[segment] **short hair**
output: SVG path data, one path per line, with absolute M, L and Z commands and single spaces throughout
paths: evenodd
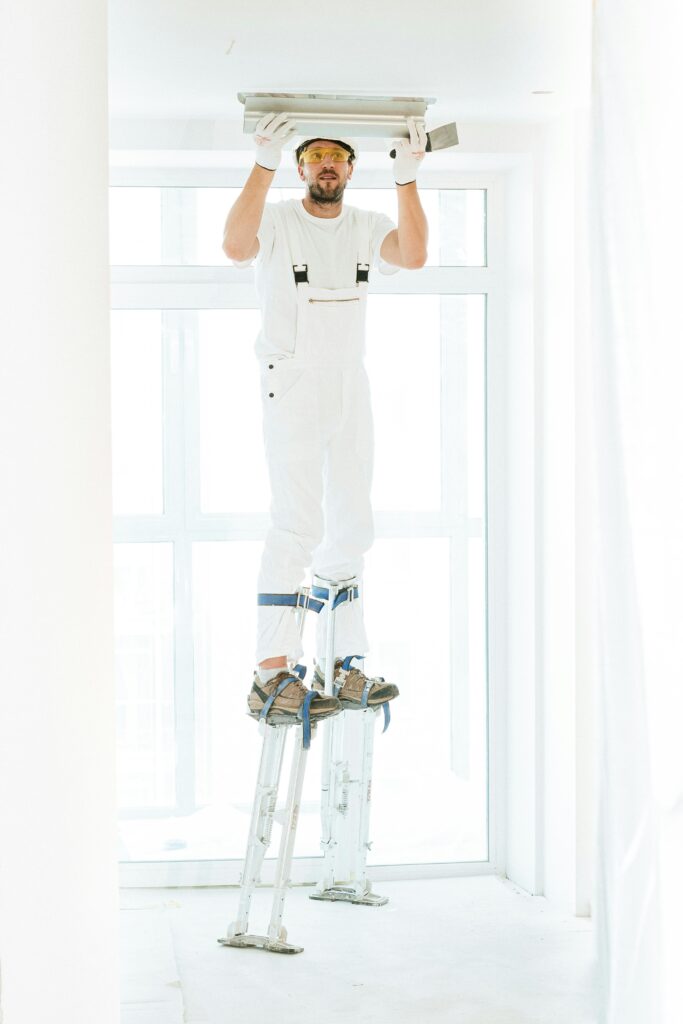
M 322 141 L 322 137 L 308 139 L 301 143 L 295 150 L 297 164 L 300 164 L 301 155 L 308 146 L 314 142 Z M 331 139 L 329 140 L 336 143 L 345 149 L 350 153 L 350 162 L 354 162 L 356 154 L 353 147 L 342 141 L 337 139 Z

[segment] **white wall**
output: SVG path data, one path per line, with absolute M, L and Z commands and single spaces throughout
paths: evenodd
M 536 234 L 543 257 L 537 266 L 536 319 L 539 396 L 537 447 L 540 461 L 539 492 L 540 515 L 537 538 L 541 570 L 539 582 L 539 674 L 541 679 L 544 723 L 541 790 L 544 853 L 542 891 L 556 901 L 571 907 L 575 882 L 575 696 L 574 575 L 575 544 L 574 401 L 574 143 L 571 119 L 559 118 L 541 133 L 537 158 L 537 195 Z
M 582 427 L 583 382 L 577 392 L 576 361 L 586 336 L 589 277 L 583 179 L 585 114 L 568 114 L 535 128 L 532 137 L 520 135 L 522 154 L 506 174 L 508 319 L 502 333 L 507 339 L 506 449 L 507 644 L 505 777 L 507 800 L 505 838 L 507 875 L 528 892 L 543 895 L 567 913 L 589 914 L 594 861 L 594 728 L 595 640 L 593 633 L 594 595 L 588 509 L 591 501 L 589 459 Z
M 466 154 L 474 161 L 504 160 L 506 220 L 506 322 L 489 324 L 491 354 L 506 383 L 491 377 L 489 401 L 503 412 L 503 437 L 492 434 L 491 468 L 505 483 L 491 495 L 489 540 L 493 564 L 489 595 L 498 637 L 504 619 L 505 639 L 494 651 L 490 674 L 506 724 L 497 752 L 505 796 L 501 825 L 501 861 L 508 876 L 527 892 L 542 894 L 565 912 L 589 915 L 593 880 L 594 844 L 594 699 L 596 674 L 594 623 L 593 539 L 590 533 L 591 455 L 583 429 L 582 411 L 588 399 L 583 371 L 577 379 L 577 359 L 587 359 L 589 270 L 585 194 L 587 112 L 571 113 L 537 127 L 505 125 L 462 126 Z M 500 587 L 501 545 L 505 547 L 506 586 Z
M 489 541 L 492 563 L 489 596 L 493 628 L 491 679 L 496 714 L 503 714 L 505 726 L 494 752 L 505 797 L 499 819 L 501 827 L 499 861 L 508 877 L 528 892 L 541 894 L 567 913 L 589 914 L 593 873 L 595 767 L 593 757 L 595 658 L 591 540 L 589 531 L 590 457 L 582 431 L 583 379 L 577 393 L 575 361 L 586 338 L 589 277 L 584 199 L 585 153 L 581 150 L 587 115 L 569 114 L 538 126 L 493 125 L 463 126 L 461 133 L 469 159 L 489 164 L 498 157 L 505 178 L 505 226 L 506 302 L 504 322 L 489 322 L 489 355 L 497 374 L 489 378 L 489 400 L 497 427 L 490 437 L 491 472 L 498 481 L 489 498 Z
M 0 822 L 0 1020 L 5 1024 L 48 1022 L 113 1024 L 119 1020 L 118 916 L 115 802 L 115 702 L 113 668 L 112 536 L 107 211 L 107 8 L 104 0 L 73 0 L 67 5 L 26 0 L 4 18 L 0 35 L 0 109 L 3 132 L 0 191 L 2 233 L 2 341 L 0 347 Z
M 539 503 L 541 512 L 537 533 L 540 573 L 539 602 L 539 676 L 542 698 L 542 775 L 541 782 L 543 864 L 541 890 L 548 899 L 568 911 L 588 915 L 592 883 L 594 766 L 592 761 L 594 669 L 592 623 L 593 598 L 588 511 L 590 502 L 587 442 L 582 433 L 582 401 L 577 392 L 577 357 L 586 335 L 588 271 L 583 183 L 585 112 L 558 117 L 541 132 L 536 156 L 537 180 L 536 232 L 539 258 L 536 262 L 536 320 L 540 407 L 537 434 Z
M 576 765 L 576 913 L 585 916 L 591 914 L 596 882 L 597 842 L 597 763 L 596 736 L 598 676 L 597 624 L 597 541 L 594 534 L 595 484 L 596 479 L 594 441 L 589 413 L 592 403 L 590 361 L 590 346 L 594 333 L 590 319 L 592 276 L 590 261 L 591 227 L 589 220 L 589 148 L 591 133 L 590 121 L 587 115 L 577 119 L 575 157 L 576 183 L 575 314 L 576 359 L 575 364 L 575 429 L 576 589 L 575 593 Z

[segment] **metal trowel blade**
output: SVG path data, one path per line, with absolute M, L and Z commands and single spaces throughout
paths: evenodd
M 458 137 L 456 123 L 449 123 L 427 132 L 426 152 L 449 148 L 458 144 Z

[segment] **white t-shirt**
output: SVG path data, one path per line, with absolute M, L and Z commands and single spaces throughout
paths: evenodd
M 388 216 L 382 213 L 344 205 L 341 214 L 334 218 L 315 217 L 306 211 L 300 198 L 273 203 L 266 203 L 258 231 L 259 251 L 256 257 L 246 261 L 231 261 L 236 267 L 247 267 L 255 261 L 255 285 L 262 311 L 262 324 L 254 346 L 256 357 L 264 357 L 277 352 L 291 353 L 295 345 L 297 308 L 296 286 L 292 267 L 293 259 L 288 237 L 284 210 L 298 216 L 306 244 L 306 251 L 303 258 L 308 265 L 308 281 L 311 286 L 323 288 L 342 288 L 355 286 L 360 218 L 369 218 L 370 264 L 384 274 L 396 273 L 400 268 L 385 262 L 379 255 L 383 240 L 396 226 Z

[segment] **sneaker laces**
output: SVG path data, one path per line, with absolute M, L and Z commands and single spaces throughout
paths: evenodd
M 286 694 L 293 695 L 291 687 L 294 687 L 296 692 L 300 693 L 302 690 L 305 696 L 307 689 L 296 675 L 288 670 L 284 669 L 282 671 L 274 675 L 266 681 L 259 680 L 261 687 L 263 687 L 266 693 L 274 694 L 285 678 L 284 672 L 289 678 L 288 685 L 284 689 L 280 691 L 280 695 Z
M 307 687 L 303 683 L 296 675 L 292 674 L 289 683 L 282 692 L 282 695 L 293 696 L 294 694 L 292 689 L 304 699 L 307 693 L 309 692 Z
M 354 683 L 360 684 L 362 688 L 364 687 L 368 678 L 358 667 L 352 666 L 345 674 L 343 669 L 340 669 L 340 674 L 344 673 L 344 684 L 350 681 L 352 688 Z

